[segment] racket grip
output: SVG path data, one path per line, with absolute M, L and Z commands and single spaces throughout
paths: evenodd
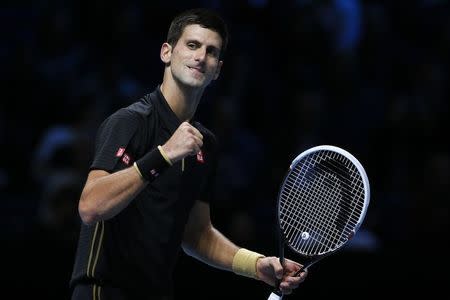
M 282 294 L 280 295 L 276 294 L 278 293 L 272 292 L 268 298 L 268 300 L 281 300 L 283 298 Z

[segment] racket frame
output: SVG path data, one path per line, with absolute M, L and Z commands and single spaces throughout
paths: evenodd
M 362 165 L 355 156 L 343 149 L 332 145 L 320 145 L 308 149 L 299 154 L 292 162 L 288 170 L 285 175 L 279 190 L 277 200 L 277 220 L 279 244 L 279 255 L 280 263 L 284 264 L 284 254 L 286 246 L 295 253 L 302 256 L 306 260 L 303 264 L 303 266 L 294 276 L 298 276 L 302 270 L 306 270 L 311 266 L 320 260 L 342 248 L 354 235 L 360 227 L 365 217 L 370 200 L 370 184 L 365 170 Z M 286 241 L 280 219 L 280 201 L 282 192 L 289 176 L 299 162 L 305 157 L 317 151 L 330 151 L 335 152 L 349 159 L 357 169 L 362 178 L 365 193 L 364 194 L 364 204 L 358 220 L 355 225 L 353 231 L 353 236 L 349 237 L 349 239 L 340 246 L 334 249 L 319 255 L 308 255 L 300 252 L 295 249 Z M 279 282 L 277 282 L 276 291 L 272 292 L 281 297 L 282 296 L 280 291 L 278 289 Z

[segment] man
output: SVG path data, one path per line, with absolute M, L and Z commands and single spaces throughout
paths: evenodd
M 277 257 L 267 257 L 237 246 L 215 229 L 210 220 L 209 204 L 217 159 L 217 145 L 213 134 L 193 119 L 204 90 L 212 80 L 217 79 L 223 63 L 220 58 L 227 45 L 227 29 L 221 18 L 212 12 L 202 9 L 185 11 L 173 20 L 169 29 L 167 40 L 161 47 L 160 57 L 165 65 L 162 83 L 150 94 L 128 107 L 118 110 L 103 122 L 99 129 L 96 140 L 95 155 L 79 203 L 79 212 L 83 222 L 71 281 L 72 299 L 172 299 L 172 274 L 178 253 L 181 248 L 188 254 L 212 266 L 263 281 L 273 286 L 280 279 L 280 289 L 288 295 L 307 276 L 304 272 L 298 277 L 292 276 L 302 266 L 287 259 L 283 269 Z

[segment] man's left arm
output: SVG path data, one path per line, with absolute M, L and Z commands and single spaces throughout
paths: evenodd
M 301 265 L 288 259 L 285 259 L 284 270 L 278 258 L 274 256 L 268 257 L 252 251 L 239 247 L 226 237 L 212 225 L 210 218 L 210 210 L 208 202 L 196 201 L 192 209 L 185 229 L 183 243 L 182 245 L 185 252 L 189 255 L 207 264 L 220 269 L 234 272 L 234 273 L 260 280 L 274 287 L 277 279 L 281 280 L 280 287 L 281 291 L 285 294 L 290 294 L 305 278 L 307 274 L 303 272 L 297 277 L 292 277 L 301 267 Z
M 225 270 L 232 271 L 232 264 L 234 256 L 239 249 L 239 247 L 232 242 L 213 226 L 210 219 L 210 208 L 208 203 L 200 201 L 196 201 L 192 209 L 186 226 L 182 245 L 185 253 L 205 263 L 217 268 Z

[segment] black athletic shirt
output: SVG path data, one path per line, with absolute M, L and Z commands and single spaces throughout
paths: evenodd
M 203 146 L 198 156 L 189 156 L 185 158 L 183 172 L 181 160 L 166 169 L 151 181 L 147 186 L 126 208 L 113 218 L 89 226 L 82 224 L 71 282 L 72 289 L 78 284 L 94 284 L 121 288 L 133 299 L 167 299 L 172 293 L 172 273 L 179 252 L 185 224 L 195 200 L 210 201 L 217 162 L 217 150 L 215 136 L 198 122 L 191 122 L 203 135 Z M 100 127 L 96 139 L 95 154 L 90 170 L 99 169 L 112 173 L 128 167 L 148 152 L 165 143 L 181 123 L 167 103 L 158 86 L 154 91 L 128 107 L 120 109 L 105 120 Z

